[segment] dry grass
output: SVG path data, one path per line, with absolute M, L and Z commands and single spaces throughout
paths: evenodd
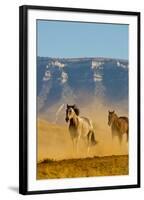
M 52 160 L 50 159 L 46 159 L 37 164 L 37 179 L 44 179 L 65 178 L 84 177 L 103 176 L 124 175 L 128 175 L 128 156 L 126 155 L 122 155 L 120 156 L 108 156 L 100 157 L 72 159 L 68 159 L 57 161 Z

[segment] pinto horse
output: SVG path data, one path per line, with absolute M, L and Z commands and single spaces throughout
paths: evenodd
M 79 115 L 80 111 L 79 110 L 76 106 L 77 105 L 67 105 L 66 114 L 66 119 L 65 117 L 66 122 L 69 122 L 69 130 L 71 138 L 73 143 L 73 147 L 74 151 L 78 152 L 78 144 L 80 139 L 84 139 L 86 143 L 87 147 L 87 155 L 88 155 L 90 147 L 97 144 L 97 140 L 96 142 L 93 126 L 91 120 L 85 117 L 80 117 Z

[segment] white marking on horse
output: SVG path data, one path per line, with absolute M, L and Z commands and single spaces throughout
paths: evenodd
M 80 117 L 79 114 L 79 109 L 74 105 L 67 105 L 66 114 L 66 119 L 65 117 L 66 122 L 69 122 L 69 130 L 71 138 L 73 143 L 73 148 L 75 152 L 75 149 L 77 154 L 78 150 L 78 144 L 80 140 L 80 139 L 84 139 L 86 141 L 87 147 L 87 156 L 89 153 L 90 146 L 94 145 L 98 142 L 95 139 L 94 129 L 93 128 L 92 123 L 88 118 L 84 117 Z

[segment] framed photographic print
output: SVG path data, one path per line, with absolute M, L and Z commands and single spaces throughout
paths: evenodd
M 20 7 L 20 120 L 19 143 L 19 190 L 21 194 L 37 194 L 59 192 L 88 191 L 92 190 L 115 189 L 140 187 L 140 13 L 136 12 L 101 10 L 56 7 L 32 6 L 26 5 Z

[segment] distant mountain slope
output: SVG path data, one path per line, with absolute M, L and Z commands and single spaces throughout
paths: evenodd
M 59 105 L 67 103 L 74 103 L 78 104 L 82 106 L 86 106 L 93 103 L 98 99 L 102 99 L 104 103 L 105 102 L 117 102 L 129 99 L 128 98 L 128 61 L 119 59 L 99 58 L 59 58 L 41 57 L 37 57 L 37 82 L 38 112 L 42 113 L 51 108 L 55 105 Z

